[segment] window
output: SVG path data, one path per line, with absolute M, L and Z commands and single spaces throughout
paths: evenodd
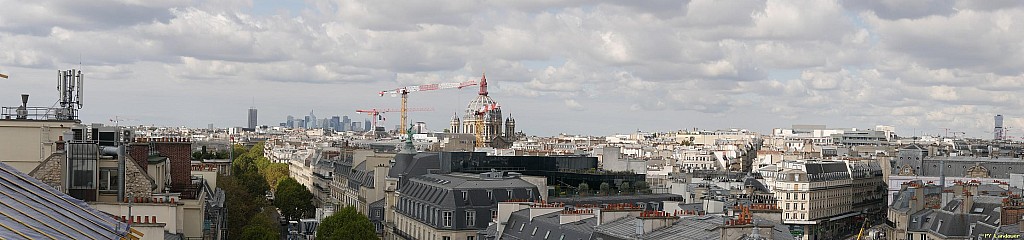
M 493 191 L 491 190 L 487 190 L 487 194 L 488 198 L 493 200 L 494 199 L 493 195 Z
M 452 239 L 448 236 L 442 236 L 442 240 L 450 240 Z
M 496 220 L 498 215 L 498 214 L 497 210 L 492 209 L 491 212 L 491 216 L 492 220 Z
M 442 213 L 443 226 L 446 227 L 451 227 L 452 225 L 452 218 L 453 212 L 451 211 L 446 211 Z
M 101 168 L 99 172 L 99 191 L 102 193 L 116 193 L 118 190 L 118 178 L 119 176 L 117 168 Z
M 791 204 L 790 203 L 786 203 L 786 205 L 785 209 L 788 210 L 790 209 Z
M 531 199 L 533 198 L 533 194 L 532 189 L 527 189 L 528 194 Z
M 69 166 L 67 168 L 67 177 L 70 181 L 69 189 L 96 189 L 96 174 L 97 160 L 95 156 L 89 158 L 89 144 L 67 144 L 66 148 Z M 151 149 L 155 149 L 155 147 L 151 147 Z
M 462 196 L 463 200 L 468 201 L 468 191 L 462 191 Z
M 475 217 L 476 215 L 475 211 L 468 211 L 467 210 L 466 215 L 467 226 L 474 226 L 476 221 Z
M 467 236 L 467 240 L 475 240 L 475 236 Z
M 510 200 L 512 197 L 512 190 L 510 189 L 505 190 L 507 191 L 507 195 Z

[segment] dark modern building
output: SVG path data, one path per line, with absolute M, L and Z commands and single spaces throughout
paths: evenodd
M 248 109 L 248 128 L 253 129 L 255 129 L 257 125 L 257 109 L 253 108 L 249 108 L 251 109 Z
M 590 157 L 569 155 L 563 156 L 488 156 L 482 152 L 439 152 L 442 169 L 442 171 L 472 173 L 482 173 L 494 170 L 501 171 L 512 171 L 531 176 L 543 176 L 547 178 L 548 185 L 559 186 L 570 188 L 574 188 L 585 182 L 595 190 L 602 183 L 608 183 L 613 186 L 617 186 L 624 181 L 633 183 L 645 181 L 645 174 L 639 174 L 598 170 L 597 157 Z
M 336 131 L 342 131 L 341 118 L 338 116 L 333 116 L 330 120 L 330 124 L 331 130 Z

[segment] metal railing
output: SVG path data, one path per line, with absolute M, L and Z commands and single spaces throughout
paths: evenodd
M 58 116 L 59 108 L 41 107 L 27 107 L 23 108 L 19 106 L 20 107 L 0 107 L 0 118 L 5 119 L 18 119 L 41 120 L 55 120 L 59 119 Z

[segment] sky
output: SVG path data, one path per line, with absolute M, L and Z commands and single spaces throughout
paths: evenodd
M 967 1 L 934 0 L 768 1 L 747 0 L 629 1 L 455 0 L 451 1 L 127 0 L 63 1 L 51 0 L 0 0 L 0 72 L 11 76 L 0 80 L 0 106 L 18 106 L 22 92 L 31 94 L 30 106 L 49 106 L 56 102 L 56 70 L 82 69 L 86 77 L 82 122 L 106 123 L 117 115 L 122 124 L 203 127 L 244 126 L 249 106 L 259 109 L 259 124 L 275 126 L 289 115 L 304 116 L 311 111 L 318 117 L 345 115 L 362 120 L 356 109 L 400 107 L 400 98 L 378 95 L 378 91 L 410 85 L 477 80 L 486 72 L 490 95 L 517 121 L 517 129 L 531 135 L 580 134 L 591 135 L 688 129 L 748 129 L 764 133 L 796 124 L 823 124 L 830 127 L 870 129 L 877 125 L 895 125 L 898 135 L 943 135 L 962 132 L 974 137 L 992 137 L 993 115 L 1004 114 L 1009 137 L 1024 138 L 1024 2 L 1009 0 Z M 409 94 L 409 107 L 434 108 L 433 112 L 410 112 L 411 120 L 427 122 L 428 128 L 439 131 L 476 96 L 476 89 L 452 89 Z M 398 125 L 399 113 L 387 113 L 385 126 Z

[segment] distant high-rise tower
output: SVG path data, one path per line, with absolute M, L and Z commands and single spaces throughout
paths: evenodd
M 305 128 L 308 129 L 314 129 L 318 127 L 318 120 L 314 114 L 312 109 L 308 116 L 307 115 L 305 121 L 306 123 Z
M 256 109 L 253 107 L 248 110 L 248 128 L 255 129 L 257 125 L 257 109 Z
M 341 125 L 341 118 L 338 116 L 332 116 L 330 120 L 330 126 L 331 130 L 336 131 L 343 131 Z
M 364 120 L 364 122 L 363 129 L 367 131 L 373 131 L 376 129 L 372 129 L 372 124 L 370 120 Z
M 294 116 L 290 115 L 288 115 L 285 123 L 285 127 L 290 128 L 296 128 L 295 124 L 295 120 Z
M 341 123 L 341 127 L 340 131 L 352 131 L 351 124 L 352 123 L 351 119 L 347 116 L 343 116 L 342 119 Z
M 1001 115 L 996 115 L 994 118 L 995 123 L 994 126 L 994 132 L 993 130 L 994 136 L 994 140 L 1003 140 L 1005 136 L 1004 135 L 1003 120 L 1003 116 Z

